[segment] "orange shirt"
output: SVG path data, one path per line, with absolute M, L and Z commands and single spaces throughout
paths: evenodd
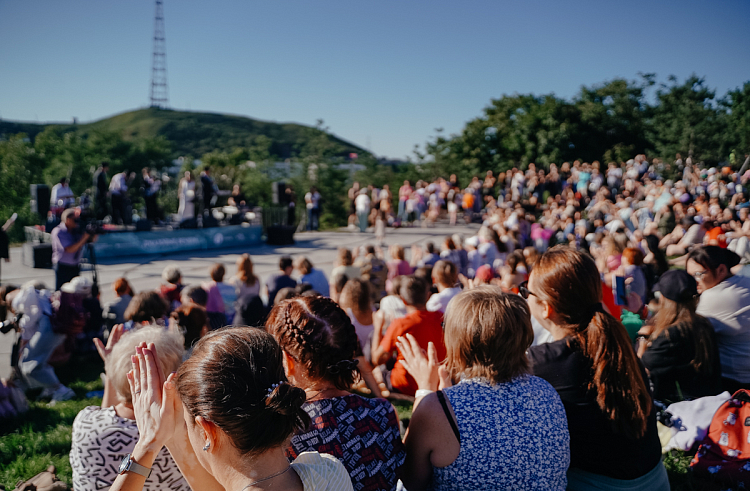
M 426 350 L 430 341 L 435 344 L 439 362 L 446 358 L 446 350 L 443 338 L 443 331 L 442 327 L 443 315 L 440 311 L 433 312 L 420 310 L 408 314 L 401 318 L 394 320 L 389 326 L 380 344 L 381 348 L 387 352 L 392 352 L 396 349 L 396 341 L 398 337 L 409 333 L 415 338 L 421 348 Z M 396 363 L 390 375 L 393 388 L 404 394 L 413 396 L 418 388 L 415 380 L 408 373 L 402 365 L 403 356 L 399 351 Z
M 715 227 L 706 233 L 708 240 L 707 245 L 716 245 L 723 248 L 727 248 L 724 232 L 721 227 Z

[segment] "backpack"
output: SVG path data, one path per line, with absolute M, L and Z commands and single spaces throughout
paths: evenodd
M 731 484 L 742 482 L 750 483 L 750 392 L 741 388 L 733 396 L 719 407 L 712 419 L 706 436 L 703 440 L 690 465 L 695 475 L 702 477 L 710 477 Z

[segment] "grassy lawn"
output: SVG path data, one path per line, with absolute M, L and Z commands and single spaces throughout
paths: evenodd
M 64 368 L 57 370 L 61 380 L 78 394 L 75 399 L 49 406 L 45 403 L 32 402 L 30 411 L 17 419 L 3 422 L 0 428 L 0 483 L 12 490 L 18 480 L 25 480 L 44 470 L 52 463 L 57 467 L 58 476 L 67 483 L 72 483 L 72 473 L 69 461 L 73 420 L 79 411 L 88 405 L 99 405 L 102 401 L 97 398 L 86 398 L 85 394 L 90 391 L 103 389 L 98 375 L 104 367 L 96 354 L 85 358 L 73 360 Z M 689 465 L 692 455 L 682 452 L 674 451 L 663 457 L 673 491 L 714 490 L 727 489 L 713 483 L 700 481 L 694 478 L 689 471 Z M 411 404 L 401 401 L 394 401 L 400 419 L 411 418 Z

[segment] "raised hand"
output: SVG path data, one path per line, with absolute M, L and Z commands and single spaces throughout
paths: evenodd
M 166 380 L 160 366 L 155 346 L 152 342 L 147 346 L 143 343 L 136 348 L 136 355 L 131 357 L 133 368 L 128 374 L 128 381 L 131 389 L 134 413 L 140 436 L 136 447 L 141 452 L 155 455 L 174 435 L 178 424 L 182 418 L 179 409 L 179 403 L 174 382 L 174 372 Z
M 123 333 L 123 324 L 116 324 L 113 328 L 109 335 L 106 346 L 104 344 L 99 338 L 94 338 L 93 342 L 102 360 L 106 363 L 108 358 L 114 347 L 120 339 Z
M 415 338 L 409 333 L 404 337 L 399 337 L 396 343 L 399 350 L 404 359 L 401 363 L 407 371 L 416 381 L 419 389 L 430 390 L 434 391 L 452 385 L 450 378 L 445 368 L 440 366 L 437 356 L 436 348 L 432 342 L 428 343 L 428 348 L 426 353 L 419 345 Z

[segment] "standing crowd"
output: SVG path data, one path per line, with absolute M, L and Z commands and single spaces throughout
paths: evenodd
M 534 489 L 669 490 L 657 422 L 660 406 L 750 388 L 750 279 L 740 273 L 748 259 L 748 206 L 744 191 L 749 175 L 725 169 L 703 169 L 679 158 L 670 166 L 639 156 L 623 165 L 575 162 L 488 175 L 461 188 L 455 176 L 429 183 L 404 184 L 395 198 L 388 189 L 350 189 L 352 226 L 374 226 L 378 243 L 389 226 L 449 219 L 482 223 L 476 236 L 451 235 L 408 251 L 398 245 L 339 249 L 328 277 L 305 256 L 279 258 L 279 270 L 263 280 L 254 274 L 252 257 L 243 254 L 230 278 L 223 264 L 214 265 L 201 285 L 183 285 L 179 269 L 166 267 L 158 290 L 134 293 L 124 277 L 112 284 L 118 299 L 101 308 L 87 281 L 72 277 L 54 295 L 35 284 L 0 288 L 0 315 L 22 314 L 23 341 L 18 372 L 21 383 L 59 401 L 70 396 L 58 382 L 47 358 L 63 342 L 94 343 L 105 364 L 106 382 L 102 405 L 83 409 L 74 424 L 71 458 L 75 489 L 351 489 L 363 490 Z M 401 423 L 388 398 L 414 401 L 411 419 Z M 70 309 L 84 324 L 69 333 L 57 327 Z M 661 174 L 678 169 L 683 179 L 668 181 Z M 106 325 L 106 344 L 98 335 Z

